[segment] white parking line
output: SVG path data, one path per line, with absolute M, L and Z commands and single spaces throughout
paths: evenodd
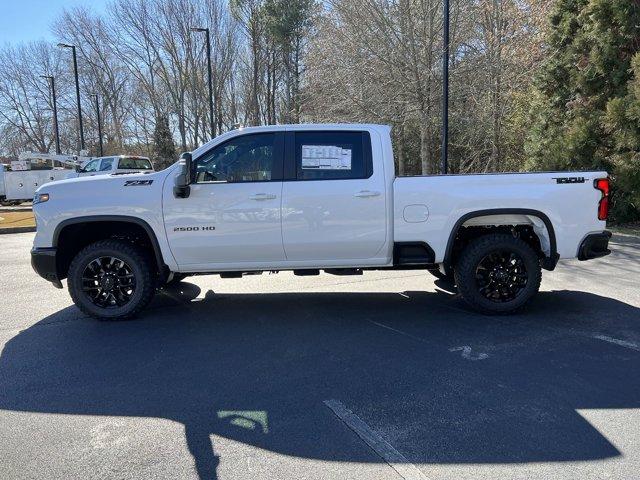
M 614 344 L 640 352 L 640 345 L 636 344 L 636 343 L 618 339 L 609 336 L 599 335 L 593 335 L 593 338 L 608 342 Z
M 337 417 L 341 420 L 352 430 L 405 480 L 428 480 L 426 476 L 413 464 L 390 444 L 371 429 L 367 424 L 351 411 L 344 406 L 340 401 L 332 399 L 324 401 L 324 404 L 332 410 Z

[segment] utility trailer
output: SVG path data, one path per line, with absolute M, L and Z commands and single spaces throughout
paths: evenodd
M 15 205 L 32 200 L 37 189 L 47 183 L 68 178 L 75 172 L 75 167 L 87 161 L 89 158 L 72 155 L 56 155 L 28 152 L 20 155 L 19 160 L 12 162 L 12 169 L 8 170 L 5 165 L 0 165 L 0 203 L 4 206 Z

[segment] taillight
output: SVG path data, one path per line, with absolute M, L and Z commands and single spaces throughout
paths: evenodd
M 608 178 L 604 178 L 600 179 L 596 179 L 594 182 L 594 188 L 600 191 L 602 195 L 598 208 L 598 219 L 602 221 L 607 220 L 609 212 L 610 186 L 610 182 Z

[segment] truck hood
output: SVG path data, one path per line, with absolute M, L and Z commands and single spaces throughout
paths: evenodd
M 147 174 L 142 173 L 106 175 L 68 179 L 48 183 L 38 188 L 38 193 L 46 193 L 50 195 L 47 201 L 35 204 L 33 210 L 36 217 L 39 230 L 45 231 L 52 225 L 57 225 L 64 221 L 84 217 L 102 217 L 125 216 L 141 219 L 158 231 L 162 231 L 162 197 L 165 181 L 171 181 L 169 177 L 177 166 L 173 166 L 161 171 Z

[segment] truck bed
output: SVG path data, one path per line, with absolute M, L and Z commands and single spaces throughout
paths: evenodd
M 464 220 L 470 212 L 484 211 L 507 216 L 507 221 L 515 223 L 529 223 L 541 230 L 547 229 L 539 216 L 526 215 L 527 210 L 539 212 L 551 223 L 560 258 L 574 258 L 577 254 L 576 249 L 584 237 L 590 233 L 604 231 L 607 222 L 598 220 L 597 209 L 601 194 L 594 186 L 594 180 L 607 177 L 607 172 L 547 172 L 533 173 L 454 175 L 417 177 L 397 177 L 394 182 L 394 238 L 396 242 L 413 241 L 420 237 L 434 249 L 436 262 L 443 261 L 449 239 L 441 232 L 451 232 L 462 219 L 465 224 L 472 224 L 474 219 Z M 422 208 L 428 218 L 422 219 L 411 215 Z

